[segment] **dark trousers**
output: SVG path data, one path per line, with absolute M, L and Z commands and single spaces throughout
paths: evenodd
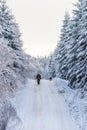
M 40 82 L 40 79 L 37 79 L 37 83 L 39 86 Z

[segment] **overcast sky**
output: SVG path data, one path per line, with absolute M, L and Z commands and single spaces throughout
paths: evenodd
M 71 12 L 71 11 L 73 7 L 72 3 L 73 3 L 78 0 L 7 0 L 9 6 L 12 10 L 14 15 L 15 15 L 17 22 L 19 23 L 20 29 L 22 33 L 22 38 L 24 47 L 23 47 L 25 51 L 29 54 L 33 56 L 41 56 L 48 55 L 55 49 L 57 42 L 59 38 L 60 33 L 60 29 L 62 24 L 63 17 L 65 12 L 67 11 Z

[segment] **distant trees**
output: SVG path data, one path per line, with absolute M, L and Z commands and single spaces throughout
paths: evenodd
M 48 70 L 48 76 L 51 77 L 55 77 L 56 76 L 55 71 L 55 61 L 53 56 L 51 55 L 49 58 L 48 68 L 49 72 Z

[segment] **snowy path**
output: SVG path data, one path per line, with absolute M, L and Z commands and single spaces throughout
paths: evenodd
M 18 115 L 22 121 L 23 125 L 23 130 L 77 130 L 75 123 L 69 113 L 68 108 L 63 98 L 59 93 L 58 95 L 56 88 L 53 84 L 54 83 L 46 80 L 42 80 L 41 83 L 42 84 L 38 86 L 36 83 L 36 81 L 30 80 L 27 83 L 25 88 L 21 91 L 17 93 L 16 98 L 15 97 L 12 101 L 13 104 L 16 108 Z M 22 128 L 20 129 L 22 130 Z

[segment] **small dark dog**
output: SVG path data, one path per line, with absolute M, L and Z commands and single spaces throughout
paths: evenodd
M 52 78 L 52 77 L 50 77 L 49 79 L 51 82 Z

